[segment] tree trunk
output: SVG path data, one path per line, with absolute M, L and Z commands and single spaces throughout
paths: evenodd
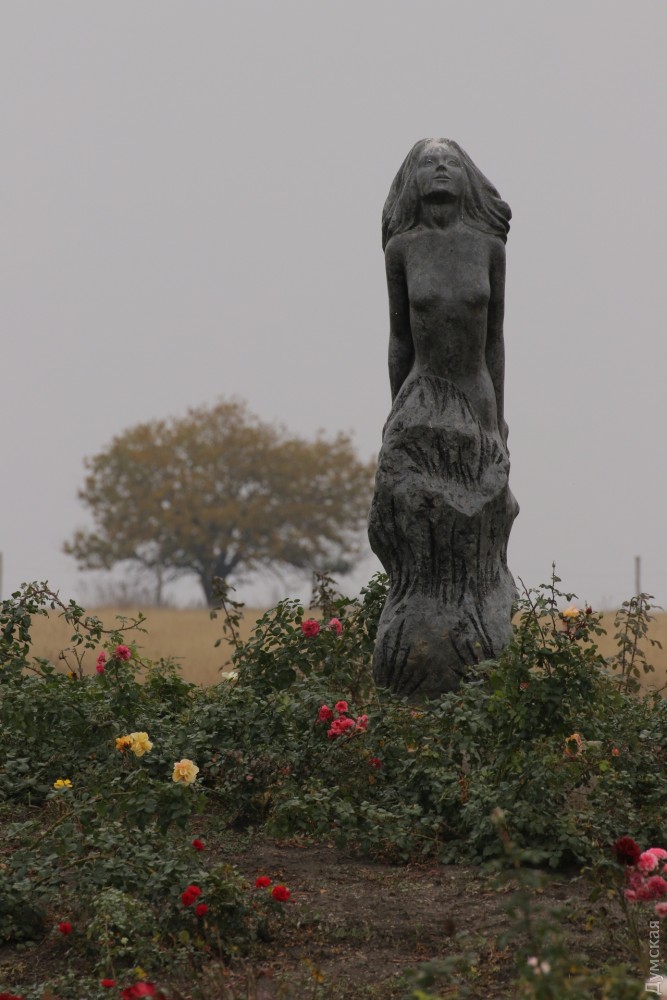
M 213 573 L 205 572 L 198 575 L 205 597 L 207 605 L 210 607 L 214 606 L 215 602 L 213 590 Z
M 219 555 L 207 568 L 203 573 L 199 574 L 199 578 L 203 589 L 208 606 L 211 607 L 216 604 L 216 596 L 214 590 L 213 580 L 218 578 L 226 582 L 231 573 L 241 560 L 237 559 L 227 560 L 224 555 Z

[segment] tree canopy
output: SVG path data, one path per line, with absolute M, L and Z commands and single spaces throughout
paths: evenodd
M 121 562 L 133 562 L 157 575 L 158 581 L 186 574 L 196 575 L 210 604 L 214 576 L 226 579 L 264 566 L 342 572 L 350 570 L 364 550 L 363 532 L 371 496 L 374 464 L 360 461 L 347 434 L 339 434 L 330 440 L 320 433 L 313 441 L 291 436 L 285 430 L 261 422 L 239 401 L 220 401 L 216 406 L 192 409 L 183 417 L 140 424 L 115 437 L 107 448 L 84 462 L 88 473 L 78 496 L 93 517 L 93 531 L 79 530 L 63 549 L 84 569 L 110 569 Z

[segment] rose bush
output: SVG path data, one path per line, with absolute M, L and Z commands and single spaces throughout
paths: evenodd
M 321 623 L 306 616 L 300 601 L 284 601 L 258 621 L 248 643 L 233 639 L 234 679 L 203 690 L 185 682 L 173 664 L 145 662 L 123 631 L 111 630 L 38 584 L 0 604 L 0 794 L 12 816 L 4 825 L 0 861 L 0 941 L 41 940 L 63 921 L 74 929 L 59 943 L 62 951 L 90 964 L 98 984 L 110 978 L 130 990 L 125 973 L 139 966 L 150 983 L 187 961 L 195 968 L 209 949 L 220 949 L 224 960 L 251 947 L 255 937 L 269 934 L 268 923 L 296 910 L 289 890 L 262 873 L 253 884 L 205 852 L 198 812 L 204 811 L 238 831 L 250 827 L 276 836 L 322 838 L 368 854 L 399 861 L 430 856 L 445 862 L 479 863 L 503 856 L 503 844 L 491 816 L 501 808 L 511 840 L 549 864 L 593 864 L 613 841 L 633 878 L 622 889 L 650 898 L 659 919 L 665 907 L 663 861 L 652 848 L 635 854 L 636 843 L 660 844 L 667 796 L 667 708 L 661 698 L 632 692 L 618 678 L 634 678 L 631 660 L 605 663 L 595 647 L 601 619 L 590 609 L 572 610 L 572 596 L 559 593 L 556 580 L 523 598 L 513 641 L 497 662 L 477 665 L 461 691 L 415 707 L 373 687 L 370 657 L 386 586 L 378 576 L 356 601 L 336 596 L 325 580 L 318 595 Z M 49 663 L 30 658 L 30 619 L 52 604 L 68 616 L 75 636 L 72 680 Z M 233 630 L 233 612 L 227 600 L 225 626 Z M 642 605 L 632 611 L 636 628 L 641 629 Z

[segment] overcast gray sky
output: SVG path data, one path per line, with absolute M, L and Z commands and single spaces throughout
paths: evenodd
M 425 136 L 448 136 L 459 141 L 512 207 L 506 303 L 506 405 L 512 461 L 511 486 L 522 508 L 510 540 L 510 567 L 530 585 L 547 578 L 554 558 L 567 586 L 598 606 L 631 596 L 634 555 L 642 555 L 642 587 L 667 604 L 667 463 L 665 459 L 665 268 L 667 244 L 667 4 L 662 0 L 317 0 L 5 0 L 0 3 L 1 268 L 2 474 L 0 529 L 5 594 L 25 579 L 47 579 L 65 595 L 79 597 L 83 581 L 61 543 L 88 520 L 76 497 L 84 462 L 126 427 L 236 393 L 260 416 L 300 432 L 351 430 L 364 458 L 376 454 L 390 401 L 386 364 L 388 323 L 379 216 L 392 179 L 414 141 Z

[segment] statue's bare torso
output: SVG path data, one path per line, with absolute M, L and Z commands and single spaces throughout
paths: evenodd
M 394 397 L 410 374 L 428 374 L 451 381 L 465 394 L 484 428 L 493 433 L 498 432 L 498 421 L 502 416 L 502 400 L 498 399 L 496 385 L 502 394 L 502 298 L 504 271 L 504 248 L 500 240 L 458 222 L 445 228 L 417 227 L 392 239 L 386 248 L 386 257 L 393 339 L 390 345 L 390 364 Z
M 502 308 L 498 317 L 498 302 L 502 303 L 504 271 L 504 248 L 500 240 L 459 223 L 443 229 L 418 227 L 393 238 L 386 249 L 387 272 L 395 356 L 392 386 L 395 395 L 409 374 L 429 374 L 452 381 L 468 398 L 483 427 L 492 433 L 497 432 L 500 407 L 494 380 L 502 393 L 502 328 Z M 498 318 L 500 322 L 500 345 L 497 341 Z

